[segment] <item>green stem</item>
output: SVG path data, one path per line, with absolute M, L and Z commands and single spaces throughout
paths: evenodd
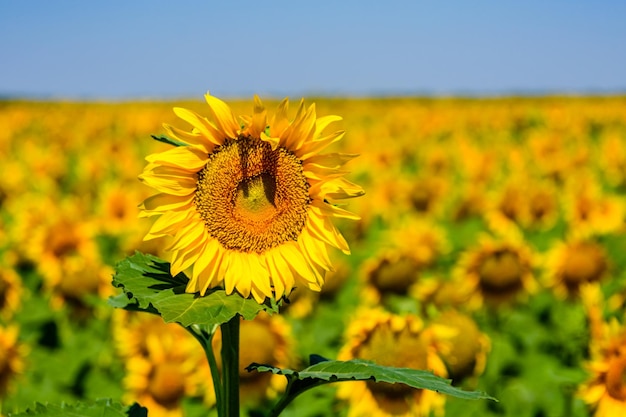
M 222 416 L 222 412 L 221 410 L 223 401 L 222 398 L 222 391 L 221 380 L 218 366 L 212 346 L 212 340 L 215 333 L 215 329 L 208 331 L 202 330 L 199 326 L 194 325 L 186 328 L 201 344 L 205 352 L 210 368 L 216 401 L 216 405 L 219 415 Z
M 239 349 L 240 315 L 236 314 L 233 318 L 220 326 L 222 334 L 222 366 L 223 402 L 222 407 L 223 413 L 219 417 L 239 417 Z

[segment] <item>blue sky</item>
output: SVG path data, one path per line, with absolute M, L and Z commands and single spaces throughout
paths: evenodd
M 397 1 L 393 0 L 359 1 L 220 1 L 74 0 L 36 1 L 0 0 L 0 96 L 84 99 L 105 99 L 201 97 L 205 91 L 224 97 L 303 95 L 353 96 L 411 94 L 446 95 L 482 95 L 560 93 L 626 93 L 626 1 L 527 0 L 523 1 Z

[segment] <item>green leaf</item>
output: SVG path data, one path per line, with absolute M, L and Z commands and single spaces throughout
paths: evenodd
M 43 416 L 46 417 L 147 417 L 147 409 L 135 403 L 131 406 L 124 406 L 109 399 L 102 399 L 94 402 L 86 403 L 77 403 L 73 405 L 62 403 L 60 405 L 35 403 L 35 408 L 31 409 L 15 414 L 8 413 L 9 417 Z
M 113 281 L 113 285 L 122 289 L 124 293 L 109 299 L 109 304 L 115 307 L 135 311 L 145 311 L 161 315 L 165 322 L 178 322 L 184 326 L 188 326 L 193 324 L 210 326 L 223 324 L 239 313 L 245 320 L 252 320 L 261 310 L 271 313 L 279 311 L 276 303 L 258 304 L 255 300 L 244 298 L 236 293 L 227 295 L 223 289 L 215 289 L 203 296 L 196 294 L 184 293 L 188 279 L 182 272 L 173 278 L 169 272 L 170 264 L 154 256 L 140 253 L 136 254 L 118 263 Z
M 289 395 L 294 396 L 313 387 L 327 383 L 350 381 L 363 381 L 372 380 L 376 382 L 401 383 L 417 389 L 426 389 L 465 399 L 495 399 L 484 393 L 475 391 L 465 391 L 450 385 L 450 380 L 439 377 L 427 371 L 404 368 L 397 368 L 378 365 L 370 361 L 355 359 L 347 361 L 320 361 L 320 357 L 315 357 L 317 362 L 301 371 L 296 371 L 253 363 L 245 369 L 249 371 L 269 372 L 286 376 L 292 391 Z
M 153 135 L 150 136 L 155 140 L 171 145 L 178 147 L 179 146 L 189 146 L 185 143 L 168 137 L 163 135 L 159 136 Z

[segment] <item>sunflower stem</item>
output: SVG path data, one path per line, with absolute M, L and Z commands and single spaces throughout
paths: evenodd
M 202 327 L 197 325 L 193 325 L 185 328 L 199 341 L 203 348 L 209 364 L 214 390 L 218 412 L 221 417 L 222 415 L 222 389 L 219 369 L 213 349 L 212 344 L 213 337 L 214 337 L 216 328 L 214 328 L 209 331 L 202 329 Z
M 222 359 L 222 385 L 223 391 L 222 404 L 220 417 L 239 417 L 239 348 L 240 326 L 240 315 L 236 314 L 233 318 L 220 326 L 222 334 L 222 347 L 221 351 Z

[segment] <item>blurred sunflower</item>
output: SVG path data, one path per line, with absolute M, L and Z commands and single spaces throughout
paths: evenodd
M 347 242 L 331 222 L 331 218 L 359 218 L 334 204 L 339 200 L 363 195 L 362 189 L 343 178 L 342 166 L 355 156 L 337 153 L 321 155 L 320 151 L 342 138 L 344 131 L 322 134 L 329 124 L 340 119 L 336 116 L 316 117 L 315 104 L 306 109 L 302 101 L 292 123 L 287 119 L 288 99 L 282 101 L 273 117 L 269 121 L 263 103 L 255 95 L 253 116 L 242 117 L 240 125 L 227 104 L 207 93 L 206 97 L 214 122 L 187 109 L 175 108 L 174 112 L 194 127 L 189 133 L 165 124 L 168 134 L 185 145 L 146 157 L 149 163 L 139 178 L 160 193 L 143 201 L 143 216 L 159 216 L 145 239 L 173 236 L 173 242 L 168 249 L 171 253 L 171 271 L 173 275 L 191 268 L 190 280 L 186 290 L 203 294 L 210 288 L 223 285 L 228 295 L 234 291 L 261 302 L 267 297 L 280 298 L 287 295 L 299 284 L 319 292 L 324 282 L 324 273 L 333 269 L 328 257 L 328 245 L 349 253 Z
M 383 238 L 382 247 L 374 257 L 368 258 L 361 266 L 361 278 L 364 283 L 363 294 L 366 303 L 375 304 L 381 301 L 384 296 L 389 294 L 406 295 L 410 293 L 412 287 L 417 283 L 421 273 L 430 266 L 443 254 L 449 251 L 449 244 L 442 229 L 430 221 L 418 219 L 406 219 L 398 225 L 396 230 L 389 230 Z
M 11 385 L 16 376 L 22 373 L 24 369 L 24 359 L 27 353 L 27 349 L 25 345 L 21 344 L 18 340 L 19 330 L 17 326 L 12 326 L 6 327 L 0 326 L 0 399 L 4 397 L 11 389 Z
M 505 185 L 496 189 L 491 192 L 484 215 L 489 228 L 496 233 L 503 235 L 520 235 L 519 226 L 527 200 L 526 192 L 523 181 L 517 180 L 509 180 Z
M 6 266 L 0 266 L 0 317 L 5 322 L 10 321 L 16 311 L 20 308 L 23 289 L 21 279 L 17 272 L 12 267 Z
M 609 270 L 609 259 L 603 246 L 592 239 L 571 236 L 566 240 L 555 243 L 546 255 L 545 260 L 544 276 L 546 286 L 552 288 L 556 295 L 562 298 L 578 296 L 581 285 L 601 281 L 607 274 Z
M 19 240 L 25 247 L 25 251 L 27 255 L 37 267 L 37 271 L 42 275 L 49 286 L 55 286 L 64 279 L 66 264 L 69 258 L 76 258 L 99 259 L 99 253 L 95 238 L 96 230 L 85 211 L 83 206 L 74 198 L 67 198 L 56 204 L 49 198 L 30 196 L 36 205 L 30 208 L 24 216 L 17 219 L 18 225 L 13 233 L 20 234 L 25 237 Z
M 281 316 L 275 315 L 271 316 L 263 312 L 252 320 L 242 320 L 240 330 L 240 351 L 239 356 L 240 396 L 242 403 L 247 406 L 258 406 L 268 399 L 272 399 L 286 387 L 286 380 L 283 376 L 274 374 L 270 372 L 249 372 L 244 369 L 252 363 L 257 363 L 284 368 L 294 365 L 293 351 L 294 347 L 289 325 Z M 213 340 L 213 347 L 219 367 L 221 364 L 221 333 L 218 329 Z
M 532 185 L 526 189 L 526 202 L 525 209 L 520 220 L 523 226 L 528 229 L 534 229 L 545 230 L 551 228 L 556 222 L 560 214 L 557 189 L 552 182 L 546 181 L 532 181 Z
M 448 371 L 448 375 L 456 385 L 466 379 L 478 377 L 484 371 L 490 346 L 490 341 L 487 335 L 481 332 L 476 323 L 471 317 L 455 310 L 447 310 L 431 321 L 430 323 L 444 326 L 452 331 L 448 332 L 441 332 L 440 338 L 446 341 L 451 348 L 440 351 L 440 355 L 445 363 Z
M 491 306 L 498 306 L 512 301 L 519 296 L 534 292 L 537 286 L 534 276 L 535 256 L 531 248 L 522 241 L 516 240 L 502 240 L 484 236 L 480 238 L 477 246 L 464 252 L 459 259 L 453 271 L 454 279 L 470 298 L 468 302 L 470 308 L 478 308 L 485 303 Z
M 607 195 L 601 190 L 599 181 L 592 176 L 578 176 L 571 180 L 565 190 L 563 202 L 566 219 L 571 230 L 580 235 L 585 234 L 589 236 L 596 234 L 603 234 L 623 232 L 626 224 L 626 202 L 622 197 L 615 195 Z
M 590 359 L 586 365 L 590 375 L 589 380 L 579 387 L 578 395 L 590 406 L 595 417 L 609 417 L 626 415 L 626 328 L 615 319 L 603 323 L 602 332 L 590 340 Z
M 149 316 L 121 311 L 113 317 L 113 334 L 117 351 L 124 361 L 126 370 L 124 381 L 126 392 L 124 396 L 125 401 L 132 402 L 136 401 L 149 409 L 150 415 L 158 416 L 177 417 L 183 415 L 182 402 L 186 397 L 202 396 L 207 405 L 213 405 L 215 401 L 210 371 L 202 350 L 198 348 L 197 341 L 180 326 L 166 323 L 158 316 Z
M 338 360 L 363 359 L 371 360 L 380 365 L 428 370 L 439 376 L 446 377 L 446 367 L 438 353 L 443 348 L 436 335 L 439 330 L 435 325 L 425 329 L 422 322 L 416 315 L 399 316 L 379 310 L 366 310 L 360 312 L 349 325 L 347 331 L 347 339 L 338 356 Z M 338 397 L 349 402 L 348 417 L 428 416 L 432 413 L 442 416 L 446 398 L 435 391 L 415 389 L 402 384 L 377 383 L 372 381 L 356 381 L 349 384 L 340 384 L 337 393 Z
M 598 156 L 601 169 L 611 184 L 616 187 L 622 187 L 626 186 L 626 149 L 624 136 L 622 131 L 618 131 L 607 134 L 601 143 L 601 148 Z

